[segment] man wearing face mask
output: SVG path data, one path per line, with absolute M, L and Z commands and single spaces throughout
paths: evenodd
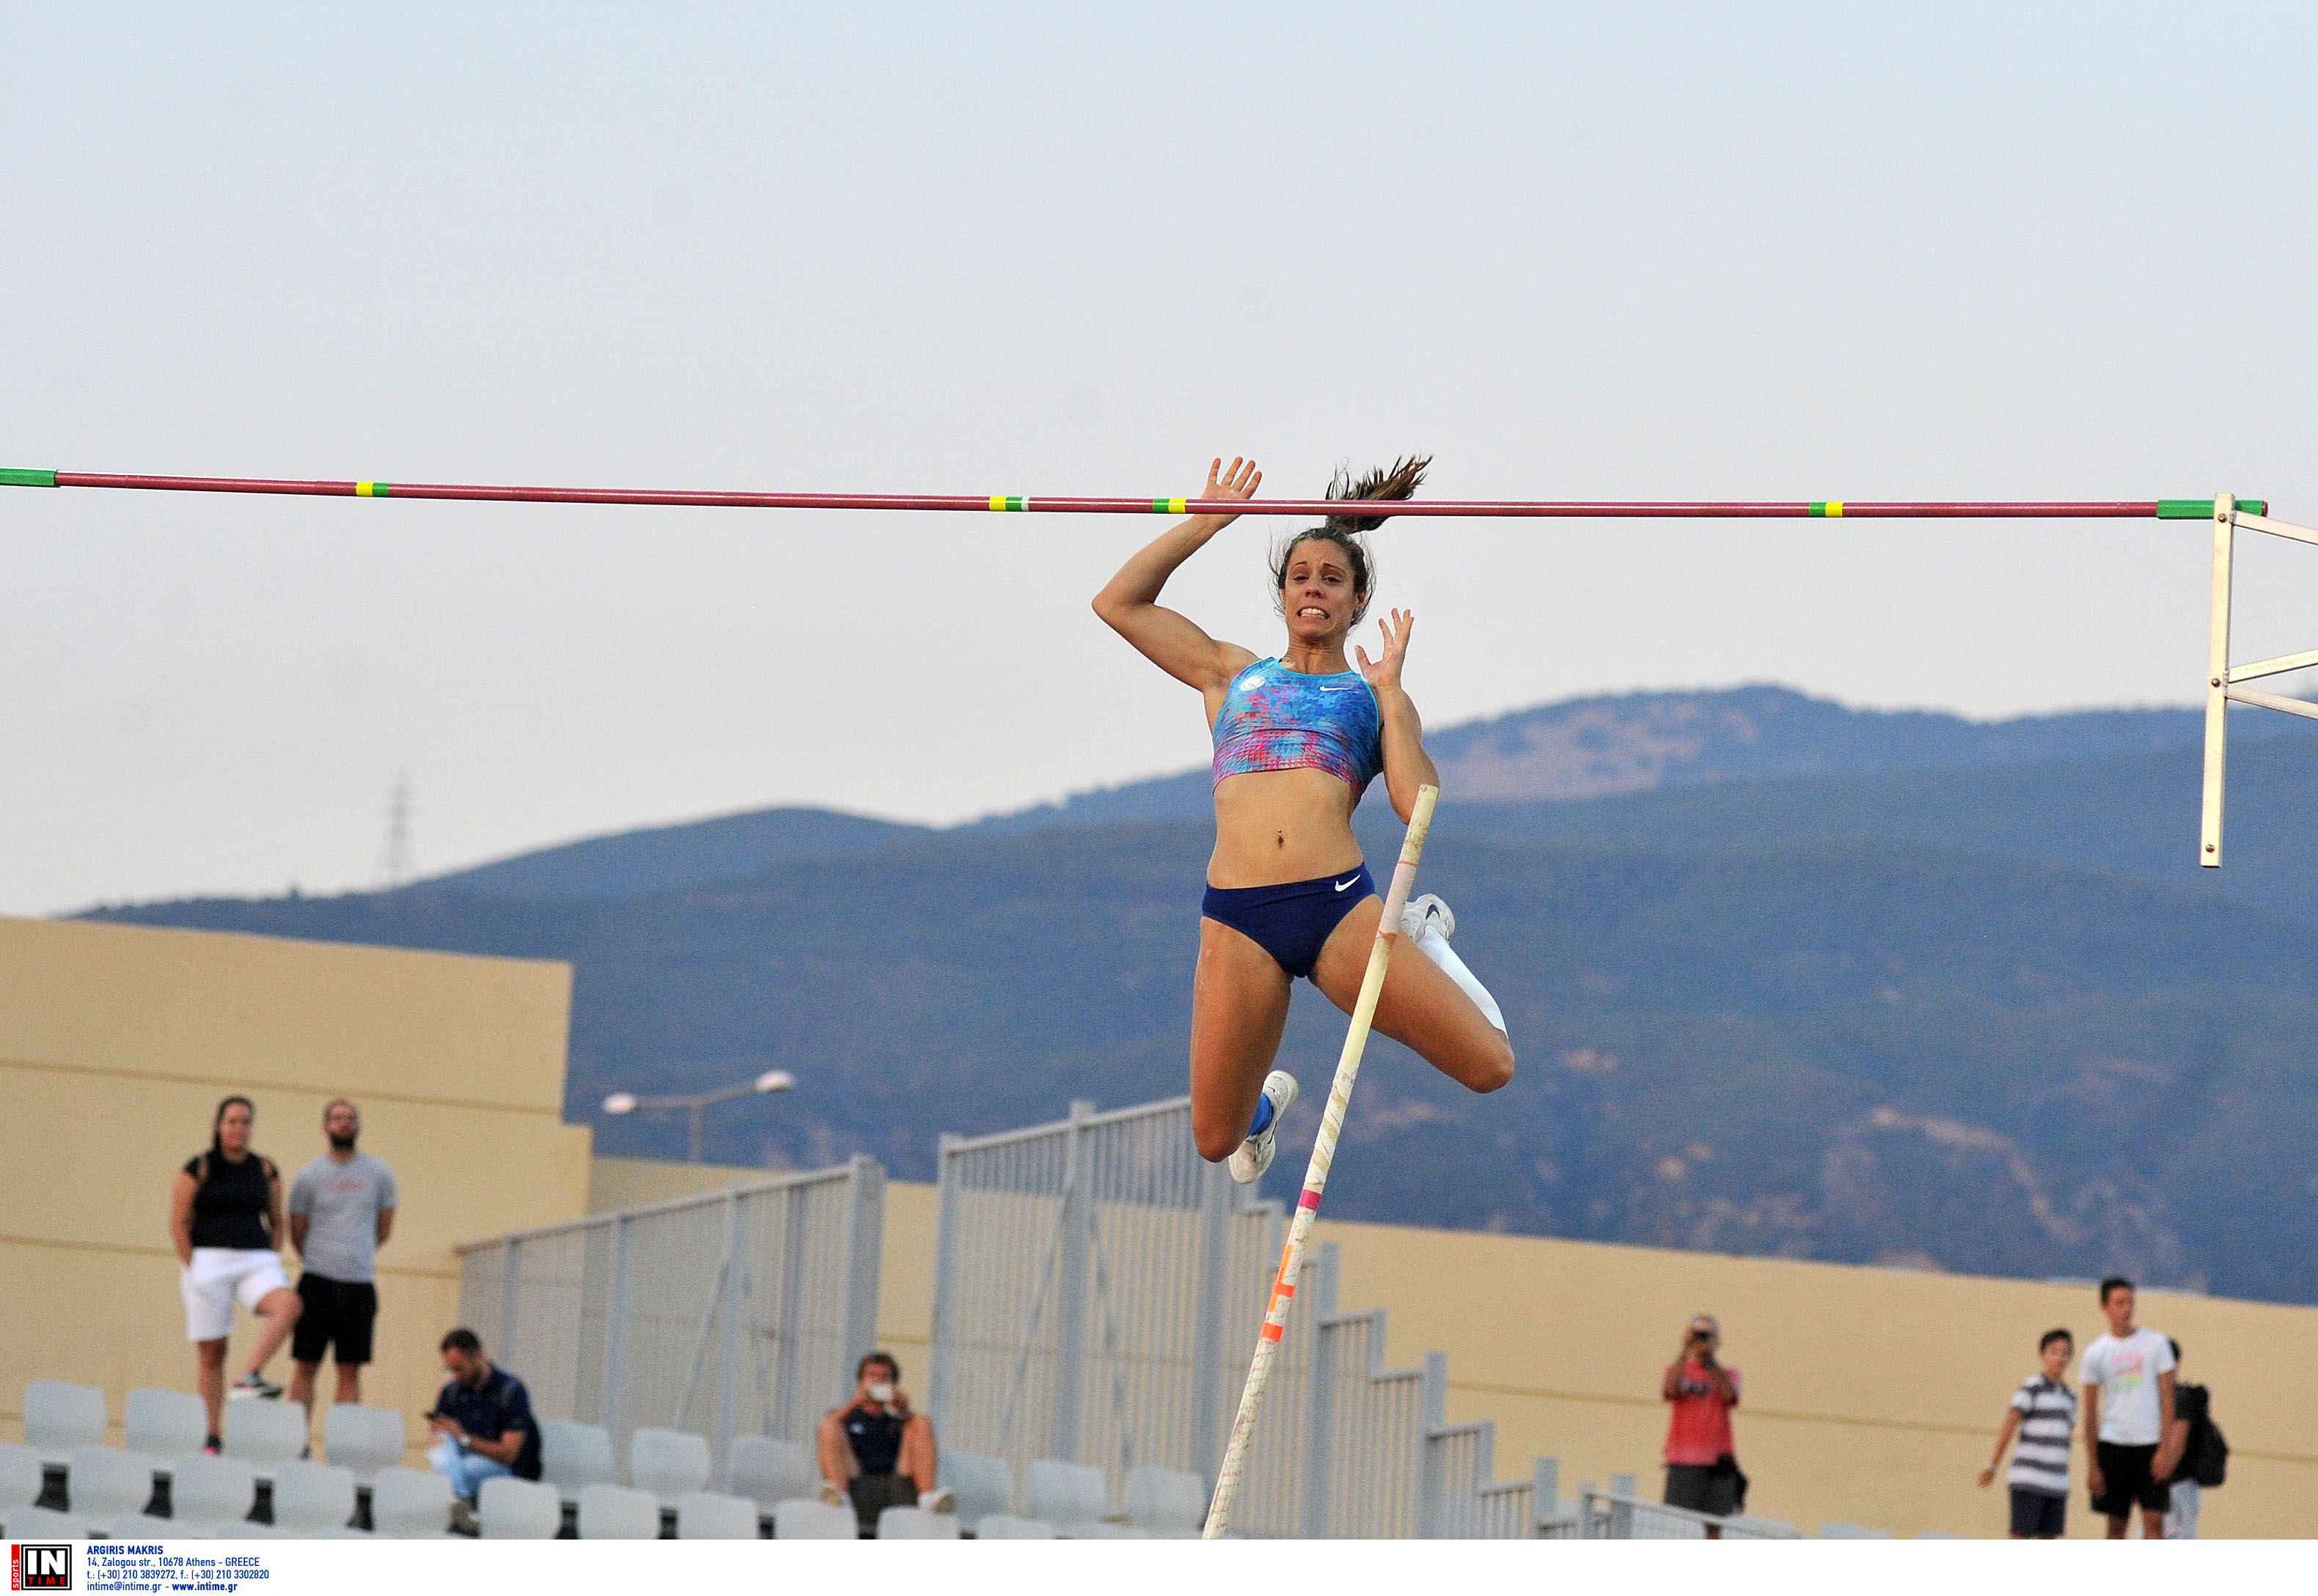
M 899 1388 L 899 1364 L 889 1352 L 875 1351 L 862 1358 L 857 1368 L 858 1390 L 849 1403 L 827 1416 L 818 1429 L 818 1452 L 824 1480 L 821 1499 L 833 1505 L 853 1505 L 864 1536 L 875 1536 L 878 1515 L 888 1506 L 916 1506 L 939 1512 L 954 1511 L 953 1493 L 937 1486 L 938 1457 L 932 1425 L 929 1418 L 912 1412 L 906 1394 Z

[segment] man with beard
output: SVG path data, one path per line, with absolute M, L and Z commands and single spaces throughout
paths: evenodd
M 289 1200 L 291 1239 L 305 1265 L 297 1287 L 302 1308 L 292 1345 L 295 1371 L 289 1395 L 312 1412 L 316 1375 L 326 1349 L 335 1346 L 337 1403 L 359 1403 L 361 1367 L 370 1360 L 377 1302 L 374 1284 L 376 1251 L 391 1235 L 398 1201 L 395 1178 L 386 1163 L 356 1150 L 361 1121 L 355 1105 L 341 1098 L 326 1106 L 322 1123 L 330 1148 L 297 1174 Z

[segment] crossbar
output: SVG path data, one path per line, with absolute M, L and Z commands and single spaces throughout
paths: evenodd
M 1346 501 L 1331 499 L 1210 500 L 1193 498 L 863 494 L 576 488 L 103 473 L 0 468 L 0 486 L 316 497 L 708 507 L 1071 514 L 1137 514 L 1323 516 L 1343 512 Z M 2157 499 L 2127 501 L 1591 501 L 1440 500 L 1359 501 L 1362 516 L 1520 518 L 1694 518 L 2206 519 L 2213 514 L 2212 499 Z M 2265 500 L 2238 500 L 2241 513 L 2263 514 Z

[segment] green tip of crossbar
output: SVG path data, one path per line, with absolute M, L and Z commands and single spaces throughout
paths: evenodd
M 57 486 L 57 471 L 53 470 L 31 470 L 10 468 L 0 468 L 0 486 L 14 486 L 52 488 Z
M 2157 516 L 2161 519 L 2211 519 L 2215 510 L 2215 501 L 2211 498 L 2200 499 L 2161 499 L 2157 502 Z M 2235 501 L 2237 510 L 2258 516 L 2266 516 L 2268 509 L 2266 500 L 2240 498 Z

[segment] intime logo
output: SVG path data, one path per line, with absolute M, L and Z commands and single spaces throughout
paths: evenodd
M 71 1589 L 71 1549 L 69 1545 L 34 1545 L 19 1543 L 11 1547 L 11 1589 L 16 1591 L 67 1591 Z

